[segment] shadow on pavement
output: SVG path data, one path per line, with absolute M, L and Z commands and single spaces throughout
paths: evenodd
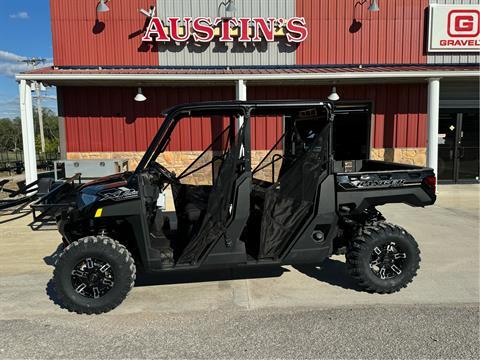
M 227 268 L 218 270 L 200 271 L 185 271 L 173 273 L 153 274 L 137 273 L 137 279 L 134 287 L 188 283 L 194 283 L 214 281 L 220 281 L 240 279 L 266 278 L 271 277 L 278 277 L 289 270 L 282 267 L 265 267 L 254 269 L 229 269 Z M 45 291 L 50 300 L 63 309 L 66 309 L 56 292 L 53 279 L 49 279 Z M 45 264 L 53 266 L 58 255 L 64 250 L 61 244 L 52 255 L 44 258 Z
M 33 230 L 31 231 L 58 231 L 58 227 L 57 227 L 56 223 L 46 222 L 37 221 L 33 221 L 27 225 Z
M 52 302 L 56 305 L 63 309 L 65 309 L 65 307 L 62 302 L 59 298 L 55 290 L 53 279 L 50 279 L 47 284 L 45 290 L 47 295 Z
M 207 282 L 212 281 L 220 281 L 244 279 L 266 278 L 279 277 L 285 272 L 290 271 L 284 267 L 276 266 L 263 266 L 265 267 L 253 268 L 224 268 L 212 270 L 189 270 L 178 272 L 156 274 L 139 272 L 137 275 L 137 279 L 135 285 L 136 287 L 160 285 Z
M 0 221 L 0 225 L 3 224 L 15 221 L 16 220 L 23 218 L 31 214 L 31 210 L 27 208 L 26 210 L 24 206 L 20 207 L 20 208 L 0 210 Z M 5 218 L 3 217 L 8 217 L 7 219 L 3 220 L 1 220 L 1 218 Z
M 197 283 L 215 281 L 222 281 L 242 279 L 254 279 L 280 277 L 284 273 L 289 271 L 287 268 L 279 266 L 264 266 L 255 268 L 227 268 L 211 270 L 195 270 L 166 273 L 146 273 L 138 271 L 135 287 L 139 287 L 163 285 L 191 283 Z M 328 259 L 321 266 L 309 265 L 295 265 L 294 268 L 300 272 L 319 281 L 347 289 L 358 291 L 363 291 L 347 273 L 345 263 L 337 260 Z M 57 305 L 64 308 L 55 291 L 52 278 L 46 285 L 46 292 L 50 299 Z M 59 255 L 63 250 L 62 243 L 53 254 L 44 258 L 46 265 L 54 266 L 55 262 Z
M 357 291 L 363 291 L 361 287 L 350 277 L 347 271 L 345 263 L 334 259 L 327 259 L 321 266 L 311 265 L 295 265 L 294 268 L 300 272 L 319 281 L 327 283 L 331 285 Z
M 25 213 L 21 213 L 17 214 L 17 216 L 10 218 L 6 220 L 2 220 L 0 221 L 0 225 L 7 223 L 12 222 L 19 219 L 23 218 L 29 215 L 31 213 L 29 212 L 23 212 Z
M 62 242 L 61 244 L 59 244 L 55 251 L 50 255 L 43 258 L 44 261 L 46 265 L 54 267 L 58 258 L 63 251 L 64 250 L 64 246 Z

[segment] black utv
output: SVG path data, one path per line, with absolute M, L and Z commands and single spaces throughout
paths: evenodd
M 420 257 L 417 243 L 405 229 L 387 222 L 375 207 L 388 203 L 403 203 L 416 207 L 431 205 L 436 201 L 436 179 L 432 169 L 414 166 L 369 160 L 337 160 L 335 154 L 343 134 L 336 128 L 335 104 L 318 101 L 279 101 L 247 102 L 231 101 L 187 104 L 168 109 L 162 124 L 135 171 L 107 177 L 85 184 L 76 190 L 76 205 L 58 215 L 57 222 L 65 247 L 56 264 L 53 280 L 58 297 L 67 309 L 79 313 L 96 314 L 110 311 L 121 303 L 135 283 L 137 267 L 145 272 L 170 272 L 223 267 L 304 264 L 319 264 L 334 253 L 345 253 L 349 273 L 367 291 L 379 293 L 396 292 L 411 282 L 419 267 Z M 182 129 L 182 122 L 199 121 L 197 129 L 205 136 L 212 136 L 212 143 L 185 169 L 177 175 L 162 164 L 174 132 L 189 136 Z M 256 122 L 266 122 L 272 119 L 282 123 L 278 138 L 270 151 L 264 151 L 262 161 L 251 147 L 259 133 L 252 136 Z M 173 197 L 174 211 L 167 211 L 158 203 L 167 191 Z M 209 122 L 216 122 L 218 136 L 213 139 L 211 128 Z

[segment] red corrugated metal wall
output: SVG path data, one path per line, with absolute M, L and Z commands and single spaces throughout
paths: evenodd
M 132 100 L 136 92 L 135 88 L 64 87 L 57 89 L 63 102 L 68 152 L 105 152 L 144 151 L 164 119 L 159 116 L 162 110 L 174 105 L 193 101 L 222 100 L 234 99 L 234 87 L 145 88 L 144 92 L 149 100 L 143 103 L 137 103 Z M 427 86 L 423 84 L 337 85 L 338 91 L 343 100 L 353 100 L 372 101 L 374 116 L 373 139 L 372 143 L 374 148 L 411 147 L 426 147 L 426 110 Z M 212 134 L 218 134 L 223 125 L 221 120 L 213 123 L 207 119 L 200 121 L 195 120 L 190 122 L 181 122 L 172 139 L 168 150 L 174 151 L 204 150 L 212 141 Z M 295 86 L 265 87 L 249 86 L 248 91 L 248 98 L 252 100 L 275 99 L 325 99 L 331 90 L 330 86 Z M 281 117 L 257 117 L 252 123 L 252 147 L 257 150 L 270 149 L 282 133 Z
M 251 125 L 251 145 L 253 150 L 270 150 L 276 143 L 283 134 L 283 118 L 281 114 L 277 116 L 252 116 Z M 277 147 L 279 150 L 281 147 L 281 143 Z
M 373 106 L 373 123 L 372 144 L 373 148 L 412 147 L 426 147 L 427 115 L 427 88 L 426 84 L 370 84 L 368 85 L 353 85 L 337 86 L 337 91 L 343 100 L 354 100 L 371 101 Z M 324 99 L 330 94 L 331 86 L 297 86 L 263 87 L 249 86 L 248 91 L 248 99 L 252 100 L 277 99 Z M 274 132 L 266 128 L 256 130 L 258 138 L 265 138 L 279 131 Z M 270 122 L 275 123 L 277 118 L 273 117 Z M 270 140 L 265 143 L 274 144 Z
M 300 45 L 297 51 L 297 64 L 370 64 L 427 63 L 427 57 L 424 53 L 425 31 L 425 9 L 428 5 L 428 0 L 396 0 L 380 1 L 381 12 L 368 12 L 369 1 L 365 1 L 362 6 L 358 0 L 296 0 L 296 6 L 297 16 L 305 17 L 310 31 L 308 39 Z
M 163 120 L 159 114 L 167 108 L 176 105 L 196 101 L 219 100 L 231 100 L 235 98 L 235 89 L 231 87 L 178 87 L 144 88 L 143 91 L 148 100 L 142 103 L 135 102 L 133 99 L 136 93 L 136 88 L 104 87 L 60 87 L 57 91 L 63 102 L 63 115 L 65 119 L 67 152 L 109 152 L 144 151 L 157 131 Z M 218 134 L 224 126 L 221 118 L 213 121 L 199 121 L 202 119 L 180 122 L 172 137 L 168 150 L 177 151 L 204 150 L 212 141 L 212 134 Z
M 141 48 L 141 38 L 144 25 L 145 17 L 139 14 L 138 8 L 148 9 L 152 2 L 151 0 L 120 1 L 110 1 L 108 5 L 112 11 L 97 14 L 96 9 L 99 0 L 50 0 L 53 41 L 54 62 L 56 66 L 81 65 L 99 66 L 104 65 L 159 65 L 158 54 Z
M 396 0 L 380 1 L 381 11 L 372 13 L 367 10 L 369 1 L 362 5 L 356 0 L 296 0 L 296 15 L 306 17 L 309 30 L 309 38 L 297 49 L 297 64 L 366 64 L 399 63 L 427 63 L 427 58 L 424 52 L 425 33 L 424 28 L 425 18 L 424 11 L 428 4 L 428 0 Z M 148 8 L 152 4 L 152 0 L 137 0 L 133 1 L 117 0 L 108 2 L 111 11 L 97 14 L 96 9 L 99 0 L 50 0 L 53 38 L 54 62 L 56 66 L 79 65 L 159 65 L 158 54 L 142 47 L 141 36 L 145 18 L 138 13 L 139 8 Z

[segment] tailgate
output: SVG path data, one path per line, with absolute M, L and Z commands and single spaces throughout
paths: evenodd
M 434 171 L 430 168 L 416 168 L 414 169 L 404 169 L 385 171 L 371 171 L 361 172 L 339 173 L 336 176 L 337 202 L 339 209 L 346 206 L 352 211 L 360 212 L 369 207 L 391 203 L 405 203 L 412 206 L 424 206 L 431 205 L 436 201 Z

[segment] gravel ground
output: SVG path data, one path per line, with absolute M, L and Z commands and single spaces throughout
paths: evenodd
M 425 358 L 479 359 L 478 305 L 450 305 L 348 307 L 321 309 L 275 309 L 247 311 L 211 311 L 182 314 L 133 314 L 124 316 L 82 317 L 73 322 L 64 317 L 0 321 L 0 358 L 87 358 L 91 359 L 114 358 L 200 358 L 205 359 L 228 358 L 366 358 L 373 359 L 400 358 L 404 359 Z

